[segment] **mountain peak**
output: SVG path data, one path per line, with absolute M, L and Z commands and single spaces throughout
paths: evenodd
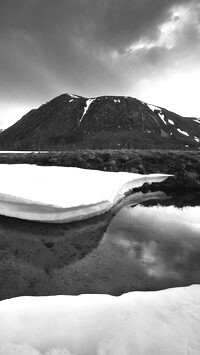
M 159 106 L 153 105 L 128 96 L 109 96 L 109 95 L 87 98 L 75 94 L 65 93 L 40 106 L 38 109 L 32 110 L 24 116 L 12 126 L 1 133 L 0 140 L 0 149 L 69 149 L 73 148 L 90 149 L 104 149 L 108 148 L 113 149 L 125 148 L 138 149 L 184 149 L 189 148 L 198 149 L 200 146 L 200 119 L 194 118 L 183 117 L 165 109 Z

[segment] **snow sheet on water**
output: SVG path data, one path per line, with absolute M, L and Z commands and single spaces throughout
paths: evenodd
M 132 188 L 141 186 L 146 182 L 158 182 L 165 179 L 170 175 L 157 174 L 143 175 L 124 172 L 108 172 L 93 170 L 82 169 L 71 167 L 57 167 L 53 166 L 45 167 L 24 164 L 18 165 L 7 165 L 1 164 L 0 169 L 1 180 L 0 189 L 0 214 L 8 216 L 32 220 L 56 222 L 67 222 L 84 219 L 106 212 L 123 197 L 126 192 Z
M 200 355 L 200 285 L 194 285 L 189 287 L 177 288 L 151 292 L 133 292 L 116 297 L 104 295 L 59 296 L 37 297 L 21 297 L 0 301 L 0 355 L 7 355 L 87 355 L 128 355 L 132 354 L 141 355 Z

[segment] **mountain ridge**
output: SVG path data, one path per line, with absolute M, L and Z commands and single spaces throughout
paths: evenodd
M 2 132 L 0 136 L 0 149 L 31 149 L 35 150 L 40 149 L 119 149 L 123 148 L 136 149 L 200 149 L 200 119 L 181 116 L 162 107 L 153 105 L 129 96 L 110 96 L 108 95 L 88 98 L 73 94 L 63 94 L 45 103 L 38 108 L 30 111 L 13 125 Z

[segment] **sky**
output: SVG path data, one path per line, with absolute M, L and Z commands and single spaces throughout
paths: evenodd
M 0 128 L 6 128 L 15 122 L 30 110 L 63 93 L 72 93 L 87 97 L 92 97 L 104 95 L 123 95 L 135 97 L 149 103 L 164 107 L 181 115 L 185 116 L 200 117 L 199 87 L 200 83 L 200 0 L 47 0 L 0 0 Z

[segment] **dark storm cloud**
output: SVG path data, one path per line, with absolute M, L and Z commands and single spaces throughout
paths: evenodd
M 142 39 L 148 42 L 158 40 L 160 33 L 159 26 L 170 19 L 170 10 L 173 6 L 191 4 L 199 10 L 198 1 L 170 0 L 22 0 L 0 0 L 0 72 L 1 82 L 0 93 L 2 99 L 8 100 L 40 102 L 66 91 L 71 91 L 85 95 L 99 95 L 104 93 L 123 94 L 139 79 L 138 73 L 142 72 L 140 63 L 142 63 L 144 76 L 146 68 L 150 66 L 167 64 L 168 55 L 171 61 L 185 46 L 191 50 L 190 44 L 199 40 L 199 30 L 191 23 L 179 37 L 181 44 L 177 43 L 171 51 L 159 44 L 153 48 L 145 48 L 136 53 L 130 53 L 130 46 Z
M 66 39 L 71 37 L 78 38 L 92 39 L 103 46 L 108 46 L 117 49 L 124 48 L 135 40 L 143 36 L 154 37 L 157 31 L 157 26 L 163 22 L 168 16 L 168 11 L 171 6 L 179 4 L 187 4 L 188 0 L 90 0 L 18 0 L 13 2 L 13 0 L 3 0 L 1 7 L 1 21 L 0 26 L 2 30 L 15 31 L 20 30 L 31 34 L 43 39 L 52 35 L 60 42 L 64 43 Z

